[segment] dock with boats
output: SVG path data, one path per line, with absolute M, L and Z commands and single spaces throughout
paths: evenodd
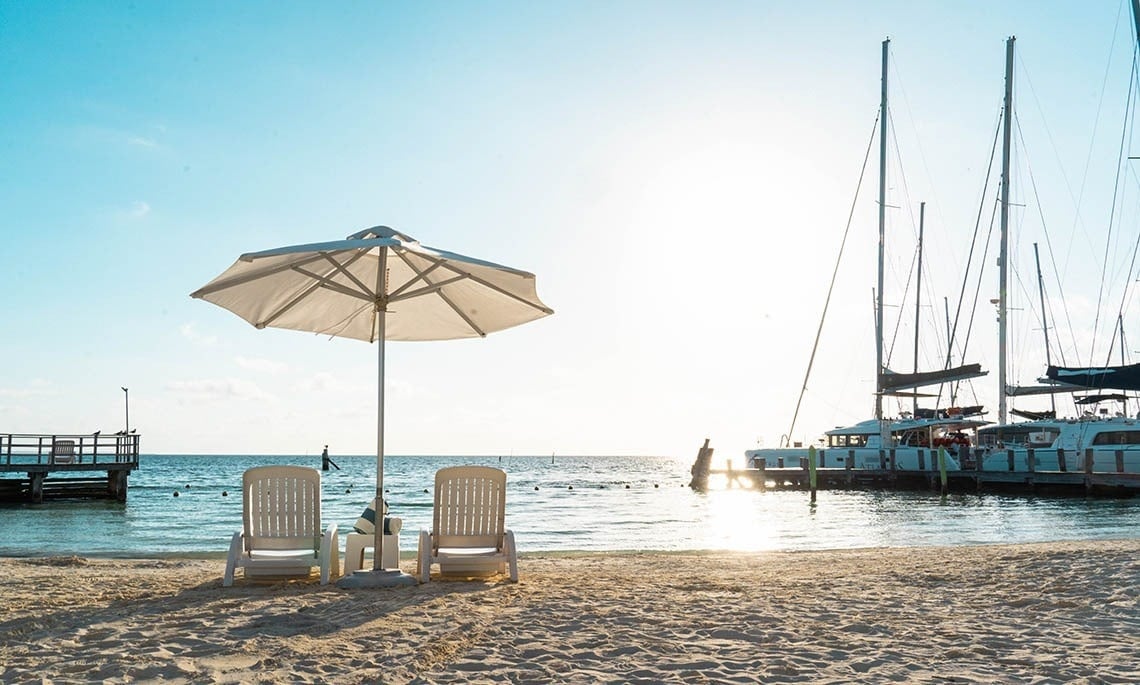
M 0 433 L 0 502 L 42 503 L 46 500 L 63 499 L 107 499 L 126 501 L 129 473 L 139 467 L 139 435 L 135 433 L 104 434 L 98 432 L 87 434 L 26 434 Z
M 1024 494 L 1130 497 L 1140 494 L 1140 473 L 1126 470 L 1124 450 L 1115 450 L 1115 464 L 1107 471 L 1088 449 L 1084 455 L 1068 453 L 1064 449 L 1029 450 L 1026 469 L 1017 462 L 1014 450 L 1007 450 L 1008 469 L 995 469 L 984 464 L 994 464 L 994 454 L 960 455 L 966 468 L 942 471 L 937 450 L 931 450 L 924 461 L 928 469 L 899 469 L 896 449 L 879 450 L 880 464 L 878 468 L 856 468 L 854 450 L 818 450 L 818 466 L 805 457 L 796 465 L 768 467 L 762 459 L 753 467 L 735 468 L 729 459 L 725 468 L 711 469 L 712 450 L 706 441 L 693 465 L 691 487 L 697 490 L 707 490 L 710 476 L 724 476 L 727 487 L 739 487 L 810 490 L 869 488 L 907 490 L 929 490 L 960 493 L 997 492 Z M 1038 462 L 1055 463 L 1060 469 L 1038 470 Z

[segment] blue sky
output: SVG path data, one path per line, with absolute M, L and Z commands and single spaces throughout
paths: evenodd
M 5 281 L 0 376 L 0 432 L 88 432 L 123 428 L 123 386 L 130 387 L 130 415 L 148 453 L 302 453 L 366 454 L 374 450 L 376 355 L 373 346 L 286 331 L 257 331 L 230 313 L 188 296 L 247 251 L 339 238 L 376 223 L 390 225 L 431 245 L 532 271 L 554 316 L 480 340 L 388 344 L 387 452 L 394 454 L 690 454 L 708 437 L 724 457 L 786 433 L 878 106 L 880 42 L 892 37 L 890 230 L 889 323 L 907 309 L 903 297 L 919 201 L 927 201 L 927 318 L 941 328 L 942 297 L 957 298 L 1000 104 L 1006 36 L 1018 35 L 1015 244 L 1020 312 L 1034 308 L 1031 243 L 1048 241 L 1068 312 L 1063 334 L 1073 364 L 1103 355 L 1111 322 L 1123 302 L 1135 225 L 1136 177 L 1128 174 L 1111 213 L 1133 41 L 1127 4 L 1100 2 L 847 3 L 673 2 L 476 3 L 1 3 L 0 13 L 0 195 Z M 874 279 L 876 166 L 872 162 L 855 210 L 855 221 L 796 438 L 870 416 L 874 358 L 870 306 Z M 992 407 L 997 366 L 991 310 L 976 322 L 969 355 L 992 372 L 974 391 Z M 1044 369 L 1039 327 L 1029 323 L 1013 337 L 1015 382 L 1030 382 Z M 903 327 L 891 365 L 907 370 L 913 334 Z M 996 295 L 996 272 L 983 276 L 981 301 Z M 1106 241 L 1111 243 L 1107 292 L 1099 291 Z

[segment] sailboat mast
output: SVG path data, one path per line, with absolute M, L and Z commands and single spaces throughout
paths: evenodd
M 1013 81 L 1013 64 L 1015 37 L 1011 36 L 1006 43 L 1006 62 L 1004 104 L 1002 169 L 1001 176 L 1001 203 L 999 273 L 999 303 L 998 312 L 999 334 L 999 394 L 998 421 L 1002 424 L 1007 423 L 1007 374 L 1008 248 L 1009 200 L 1010 180 L 1009 176 L 1011 140 L 1013 121 L 1012 103 Z
M 886 176 L 888 117 L 887 109 L 888 87 L 888 52 L 890 39 L 886 38 L 882 44 L 880 123 L 879 178 L 878 253 L 878 270 L 876 296 L 876 370 L 875 417 L 878 421 L 883 419 L 882 404 L 883 342 L 883 308 L 884 262 L 886 190 Z
M 1049 343 L 1048 324 L 1043 285 L 1043 280 L 1039 258 L 1038 243 L 1033 243 L 1036 267 L 1043 328 L 1045 349 L 1046 367 L 1051 366 L 1051 355 Z M 1055 417 L 1056 407 L 1055 395 L 1050 393 L 1051 408 Z
M 919 352 L 919 340 L 920 320 L 923 253 L 924 223 L 925 202 L 920 202 L 918 249 L 915 322 L 913 372 L 918 374 Z M 918 399 L 916 391 L 913 401 L 913 415 L 917 415 Z
M 1137 40 L 1140 41 L 1140 0 L 1132 0 L 1132 6 L 1135 28 Z

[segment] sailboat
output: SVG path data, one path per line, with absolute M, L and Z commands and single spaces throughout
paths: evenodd
M 1140 364 L 1097 367 L 1069 367 L 1049 365 L 1039 387 L 1010 387 L 1006 381 L 1006 331 L 1008 312 L 1006 284 L 1008 279 L 1009 151 L 1012 121 L 1013 54 L 1015 39 L 1010 37 L 1007 46 L 1001 213 L 1001 245 L 998 313 L 999 331 L 999 415 L 997 424 L 978 430 L 977 469 L 989 471 L 1033 472 L 1038 471 L 1112 472 L 1140 473 L 1140 420 L 1103 408 L 1083 411 L 1079 418 L 1057 419 L 1054 412 L 1035 416 L 1029 412 L 1007 411 L 1008 398 L 1012 396 L 1083 391 L 1090 393 L 1074 401 L 1081 407 L 1097 407 L 1107 401 L 1126 401 L 1126 395 L 1105 390 L 1140 391 Z M 1136 37 L 1140 42 L 1140 0 L 1132 0 Z M 1008 413 L 1032 418 L 1027 421 L 1010 423 Z
M 876 384 L 874 417 L 850 426 L 840 427 L 825 432 L 818 452 L 819 466 L 844 466 L 857 469 L 893 469 L 908 471 L 931 471 L 939 469 L 938 447 L 946 447 L 946 470 L 960 470 L 958 452 L 970 446 L 977 429 L 989 422 L 979 419 L 982 407 L 972 407 L 973 412 L 952 408 L 905 414 L 893 419 L 885 418 L 883 412 L 883 397 L 893 395 L 917 397 L 917 388 L 955 382 L 987 375 L 977 363 L 927 372 L 899 373 L 886 368 L 883 358 L 883 305 L 886 168 L 888 131 L 887 84 L 890 39 L 882 42 L 882 84 L 879 118 L 879 127 L 878 278 L 876 291 Z M 772 448 L 745 450 L 746 466 L 767 468 L 798 467 L 808 456 L 809 446 L 795 444 Z

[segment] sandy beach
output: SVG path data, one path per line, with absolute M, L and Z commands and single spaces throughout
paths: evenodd
M 929 683 L 1140 683 L 1140 540 L 999 546 L 780 553 L 666 553 L 523 555 L 518 585 L 502 579 L 436 582 L 411 588 L 349 591 L 308 581 L 243 582 L 222 589 L 223 560 L 118 560 L 65 557 L 1 559 L 3 617 L 0 621 L 0 681 L 7 682 L 461 682 L 740 682 L 795 683 L 906 682 Z

